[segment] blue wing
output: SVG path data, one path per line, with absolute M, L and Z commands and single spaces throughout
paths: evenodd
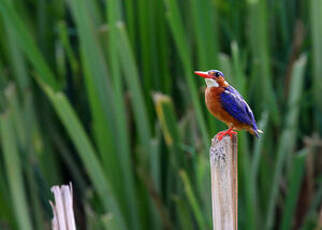
M 251 126 L 255 130 L 257 130 L 256 122 L 252 111 L 241 95 L 240 95 L 238 91 L 231 86 L 227 86 L 229 87 L 226 87 L 224 92 L 220 94 L 221 103 L 224 109 L 232 116 L 239 121 L 246 124 Z

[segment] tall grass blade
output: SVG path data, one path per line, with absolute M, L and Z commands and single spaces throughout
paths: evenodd
M 191 13 L 192 17 L 193 24 L 194 34 L 196 38 L 198 59 L 199 67 L 204 71 L 215 68 L 218 64 L 218 39 L 217 26 L 215 23 L 216 11 L 212 2 L 208 0 L 190 0 Z
M 199 228 L 199 229 L 203 230 L 208 229 L 209 226 L 207 226 L 204 216 L 202 212 L 201 208 L 198 203 L 195 195 L 193 191 L 191 183 L 186 172 L 182 170 L 179 173 L 183 182 L 186 194 L 189 202 L 192 208 L 192 210 L 197 221 Z
M 18 97 L 18 93 L 14 85 L 10 84 L 9 85 L 6 90 L 6 96 L 8 103 L 8 107 L 10 110 L 12 115 L 13 126 L 15 130 L 16 143 L 19 148 L 24 154 L 22 154 L 22 161 L 28 163 L 24 166 L 26 177 L 26 181 L 28 185 L 29 191 L 31 193 L 30 198 L 30 212 L 33 213 L 32 218 L 35 224 L 35 229 L 42 229 L 43 223 L 43 213 L 41 209 L 40 200 L 38 194 L 38 189 L 33 172 L 33 166 L 37 165 L 32 163 L 31 159 L 35 156 L 34 149 L 33 145 L 30 145 L 31 140 L 30 133 L 34 133 L 37 128 L 34 120 L 29 118 L 33 116 L 32 105 L 30 102 L 31 96 L 27 90 L 23 90 L 24 99 L 24 103 L 20 103 Z M 31 123 L 32 128 L 29 128 L 28 123 Z M 19 54 L 20 50 L 17 51 Z
M 206 150 L 210 144 L 209 137 L 207 132 L 206 125 L 202 112 L 199 99 L 197 92 L 195 82 L 194 84 L 195 79 L 192 75 L 193 70 L 192 67 L 191 54 L 188 42 L 185 35 L 184 28 L 179 9 L 178 4 L 176 0 L 165 0 L 167 8 L 167 14 L 172 35 L 175 41 L 175 44 L 178 51 L 179 56 L 183 65 L 184 73 L 185 78 L 188 85 L 189 94 L 188 94 L 191 98 L 196 115 L 199 127 L 201 131 L 203 143 Z
M 108 75 L 106 64 L 97 38 L 95 35 L 95 29 L 93 23 L 89 20 L 84 19 L 86 18 L 90 18 L 89 12 L 87 12 L 85 0 L 79 1 L 70 0 L 68 1 L 76 22 L 81 43 L 82 58 L 85 68 L 86 84 L 91 104 L 94 122 L 94 129 L 95 127 L 97 141 L 101 151 L 104 152 L 104 150 L 113 148 L 113 136 L 110 130 L 115 130 L 114 123 L 114 105 L 113 98 L 114 100 L 113 90 L 107 77 Z M 103 141 L 101 137 L 103 133 L 105 137 Z M 107 142 L 109 144 L 103 144 Z
M 0 212 L 0 218 L 4 220 L 7 220 L 7 224 L 10 226 L 14 226 L 16 225 L 14 213 L 11 201 L 8 198 L 7 194 L 9 194 L 9 190 L 7 185 L 5 182 L 5 174 L 3 173 L 1 178 L 0 185 L 0 203 L 1 207 Z M 4 170 L 0 165 L 0 168 L 1 172 L 4 172 Z
M 256 212 L 254 213 L 255 217 L 253 219 L 252 217 L 253 223 L 253 227 L 256 229 L 262 221 L 261 220 L 262 215 L 261 211 L 259 207 L 259 202 L 261 194 L 258 190 L 258 182 L 257 184 L 258 177 L 258 173 L 261 159 L 263 154 L 265 137 L 268 135 L 268 130 L 266 129 L 268 126 L 268 112 L 263 112 L 261 118 L 261 119 L 258 124 L 258 128 L 261 130 L 264 130 L 264 132 L 256 142 L 255 141 L 253 152 L 252 160 L 250 166 L 249 190 L 251 199 L 249 202 L 248 206 L 251 206 L 252 211 Z
M 161 128 L 163 132 L 164 138 L 168 146 L 173 146 L 179 144 L 180 140 L 179 139 L 179 134 L 176 123 L 177 123 L 175 119 L 174 114 L 173 107 L 171 99 L 167 96 L 159 93 L 156 93 L 153 95 L 155 104 L 156 110 L 161 127 Z
M 194 226 L 193 222 L 191 218 L 191 216 L 188 210 L 189 210 L 188 204 L 182 199 L 177 197 L 174 198 L 175 200 L 178 211 L 178 215 L 180 223 L 181 229 L 190 230 L 196 229 L 194 227 Z
M 268 206 L 268 209 L 266 219 L 265 229 L 272 229 L 274 222 L 274 216 L 278 194 L 280 182 L 282 176 L 282 172 L 286 157 L 294 148 L 295 143 L 296 139 L 296 135 L 299 113 L 299 101 L 302 94 L 303 90 L 304 71 L 306 66 L 306 55 L 302 55 L 296 62 L 293 69 L 292 76 L 292 80 L 289 94 L 288 103 L 288 110 L 285 121 L 285 126 L 281 138 L 279 145 L 277 154 L 276 165 L 273 176 L 272 185 Z
M 311 21 L 311 26 L 310 30 L 312 35 L 312 50 L 313 54 L 312 58 L 313 66 L 313 92 L 315 105 L 314 108 L 315 124 L 318 128 L 320 133 L 322 130 L 322 115 L 321 117 L 322 109 L 322 99 L 321 101 L 322 83 L 321 79 L 322 73 L 322 65 L 320 64 L 322 59 L 322 43 L 321 39 L 322 35 L 322 23 L 321 19 L 322 5 L 322 1 L 312 0 L 310 2 L 310 8 L 309 13 Z
M 16 217 L 18 225 L 20 229 L 33 230 L 28 204 L 24 187 L 24 182 L 22 169 L 22 165 L 20 159 L 19 153 L 17 147 L 17 141 L 15 135 L 15 131 L 13 126 L 12 113 L 9 109 L 5 113 L 1 114 L 0 119 L 0 127 L 1 133 L 2 145 L 4 156 L 6 172 L 8 179 L 9 187 Z
M 138 206 L 136 197 L 134 180 L 133 171 L 133 167 L 131 163 L 130 144 L 129 136 L 127 130 L 130 128 L 127 126 L 126 107 L 124 98 L 123 85 L 123 80 L 122 82 L 120 67 L 121 67 L 119 51 L 118 49 L 119 33 L 117 26 L 118 21 L 122 19 L 120 18 L 121 12 L 119 2 L 114 0 L 107 1 L 107 16 L 109 28 L 109 57 L 111 73 L 114 85 L 115 93 L 115 109 L 117 116 L 116 122 L 119 132 L 118 132 L 119 145 L 120 165 L 123 172 L 124 178 L 124 184 L 126 197 L 123 198 L 127 200 L 127 205 L 131 212 L 131 220 L 133 229 L 140 229 L 139 220 L 138 215 L 139 213 L 137 209 Z
M 266 132 L 264 131 L 259 140 L 257 141 L 256 142 L 254 146 L 252 163 L 251 168 L 251 173 L 253 182 L 255 182 L 258 174 L 259 165 L 262 154 L 261 155 L 264 145 L 265 138 L 265 134 Z M 260 130 L 265 130 L 268 124 L 268 120 L 269 116 L 268 117 L 268 112 L 264 112 L 261 117 L 261 119 L 258 126 Z
M 26 65 L 25 64 L 22 54 L 20 50 L 17 46 L 17 40 L 15 36 L 14 29 L 13 29 L 8 21 L 5 21 L 5 28 L 7 33 L 8 45 L 9 45 L 8 49 L 10 57 L 11 65 L 12 70 L 14 71 L 14 75 L 16 79 L 18 87 L 22 92 L 26 90 L 30 83 L 29 84 L 29 79 L 27 75 Z
M 259 92 L 258 98 L 265 101 L 263 104 L 269 107 L 265 108 L 268 109 L 272 112 L 271 117 L 275 124 L 280 125 L 280 117 L 275 93 L 273 90 L 273 83 L 271 69 L 270 55 L 269 50 L 270 50 L 268 36 L 269 32 L 268 21 L 267 19 L 269 10 L 267 1 L 262 0 L 248 0 L 249 20 L 249 30 L 248 34 L 250 43 L 249 46 L 251 47 L 253 56 L 254 56 L 253 61 L 254 66 L 253 71 L 257 70 L 256 75 L 257 76 L 252 79 L 252 83 L 256 85 L 260 84 Z
M 179 133 L 179 129 L 174 111 L 174 108 L 171 99 L 167 96 L 156 92 L 153 96 L 157 114 L 160 124 L 163 135 L 167 145 L 170 151 L 171 151 L 170 156 L 172 162 L 175 169 L 183 167 L 185 161 L 183 153 L 181 150 L 180 146 L 182 143 L 181 138 Z
M 66 52 L 68 59 L 68 60 L 70 63 L 72 71 L 74 74 L 78 74 L 79 73 L 79 69 L 80 67 L 73 49 L 72 50 L 72 45 L 68 37 L 68 29 L 65 21 L 62 21 L 58 23 L 58 31 L 60 40 Z
M 149 150 L 151 142 L 151 129 L 147 109 L 143 95 L 144 95 L 139 80 L 139 76 L 137 67 L 135 61 L 134 55 L 130 45 L 127 33 L 123 24 L 119 23 L 117 27 L 119 32 L 119 36 L 118 49 L 126 83 L 130 91 L 132 99 L 131 100 L 132 106 L 139 135 L 140 140 L 147 154 Z
M 157 0 L 158 5 L 157 6 L 158 10 L 157 13 L 158 17 L 155 21 L 158 29 L 157 30 L 157 39 L 159 54 L 160 76 L 159 74 L 160 82 L 160 86 L 155 90 L 161 90 L 163 93 L 170 94 L 171 91 L 173 86 L 173 80 L 169 74 L 173 71 L 169 69 L 172 60 L 169 58 L 171 54 L 171 43 L 169 39 L 169 33 L 167 25 L 165 10 L 165 8 L 163 0 Z
M 17 43 L 19 46 L 29 58 L 29 60 L 36 68 L 39 73 L 40 79 L 45 83 L 46 83 L 56 90 L 58 89 L 58 85 L 55 79 L 54 75 L 50 70 L 37 47 L 34 40 L 31 35 L 27 28 L 28 28 L 21 19 L 18 15 L 14 9 L 13 5 L 9 4 L 8 0 L 0 1 L 0 11 L 2 12 L 3 20 L 7 21 L 7 25 L 14 29 L 13 33 L 17 40 Z
M 64 95 L 59 92 L 55 92 L 47 85 L 42 85 L 42 86 L 49 98 L 57 113 L 65 127 L 73 143 L 78 151 L 79 155 L 94 186 L 99 196 L 105 211 L 112 210 L 113 216 L 115 215 L 116 220 L 120 229 L 127 229 L 124 221 L 124 217 L 116 200 L 111 188 L 111 185 L 105 176 L 102 167 L 97 158 L 97 155 L 91 143 L 75 113 L 71 106 Z
M 137 13 L 138 20 L 140 49 L 141 58 L 139 58 L 143 61 L 141 63 L 141 67 L 143 75 L 143 83 L 144 91 L 147 92 L 152 88 L 152 84 L 153 76 L 150 74 L 152 73 L 151 68 L 152 66 L 151 61 L 152 59 L 150 55 L 151 46 L 151 42 L 150 29 L 149 24 L 151 19 L 149 14 L 151 13 L 149 7 L 151 3 L 151 1 L 141 0 L 137 0 L 138 8 L 138 15 Z
M 302 183 L 302 179 L 304 175 L 304 172 L 305 162 L 308 151 L 307 149 L 303 149 L 302 151 L 298 152 L 294 158 L 293 172 L 289 182 L 289 187 L 285 204 L 285 207 L 283 211 L 283 217 L 280 225 L 280 229 L 283 230 L 287 230 L 292 228 L 292 222 L 293 224 L 292 218 L 296 210 L 296 203 L 300 192 L 300 188 Z
M 303 222 L 304 222 L 302 227 L 301 230 L 307 230 L 312 229 L 312 217 L 316 218 L 317 214 L 317 211 L 322 201 L 322 178 L 320 177 L 319 181 L 317 184 L 317 191 L 316 191 L 314 199 L 312 200 L 308 211 L 305 217 Z
M 90 12 L 84 0 L 79 1 L 71 0 L 67 0 L 77 25 L 80 40 L 82 60 L 84 67 L 87 91 L 90 103 L 93 120 L 93 125 L 96 142 L 99 148 L 99 152 L 103 161 L 103 169 L 112 184 L 112 190 L 120 205 L 127 221 L 130 221 L 130 211 L 127 206 L 127 202 L 130 202 L 125 194 L 129 190 L 125 190 L 123 180 L 124 176 L 117 152 L 120 152 L 122 157 L 124 156 L 124 146 L 119 136 L 122 131 L 118 126 L 122 121 L 114 122 L 119 118 L 116 110 L 114 89 L 108 77 L 108 71 L 105 58 L 103 54 L 101 45 L 98 39 L 96 29 L 94 26 L 94 22 L 90 20 L 91 16 Z
M 228 80 L 230 80 L 232 76 L 232 63 L 231 58 L 227 55 L 223 53 L 219 53 L 218 58 L 220 68 L 225 75 L 226 77 L 227 75 Z

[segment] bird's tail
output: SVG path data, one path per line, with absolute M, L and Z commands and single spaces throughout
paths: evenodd
M 261 134 L 265 133 L 261 130 L 259 129 L 254 130 L 256 129 L 253 129 L 254 134 L 256 137 L 260 137 L 260 133 Z

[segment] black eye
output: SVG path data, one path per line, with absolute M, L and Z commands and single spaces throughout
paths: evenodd
M 215 76 L 218 77 L 220 76 L 220 73 L 219 72 L 215 72 Z

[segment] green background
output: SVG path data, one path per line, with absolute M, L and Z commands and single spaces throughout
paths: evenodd
M 204 104 L 204 81 L 192 73 L 196 70 L 218 69 L 224 72 L 226 78 L 248 101 L 264 134 L 258 140 L 244 131 L 239 133 L 239 230 L 274 229 L 318 229 L 322 224 L 321 200 L 322 196 L 321 153 L 322 111 L 322 0 L 286 0 L 98 0 L 0 0 L 0 222 L 0 229 L 49 229 L 52 215 L 48 200 L 53 198 L 49 188 L 54 185 L 73 182 L 76 218 L 78 229 L 144 230 L 149 229 L 211 229 L 210 175 L 208 150 L 211 138 L 226 126 L 210 115 Z

